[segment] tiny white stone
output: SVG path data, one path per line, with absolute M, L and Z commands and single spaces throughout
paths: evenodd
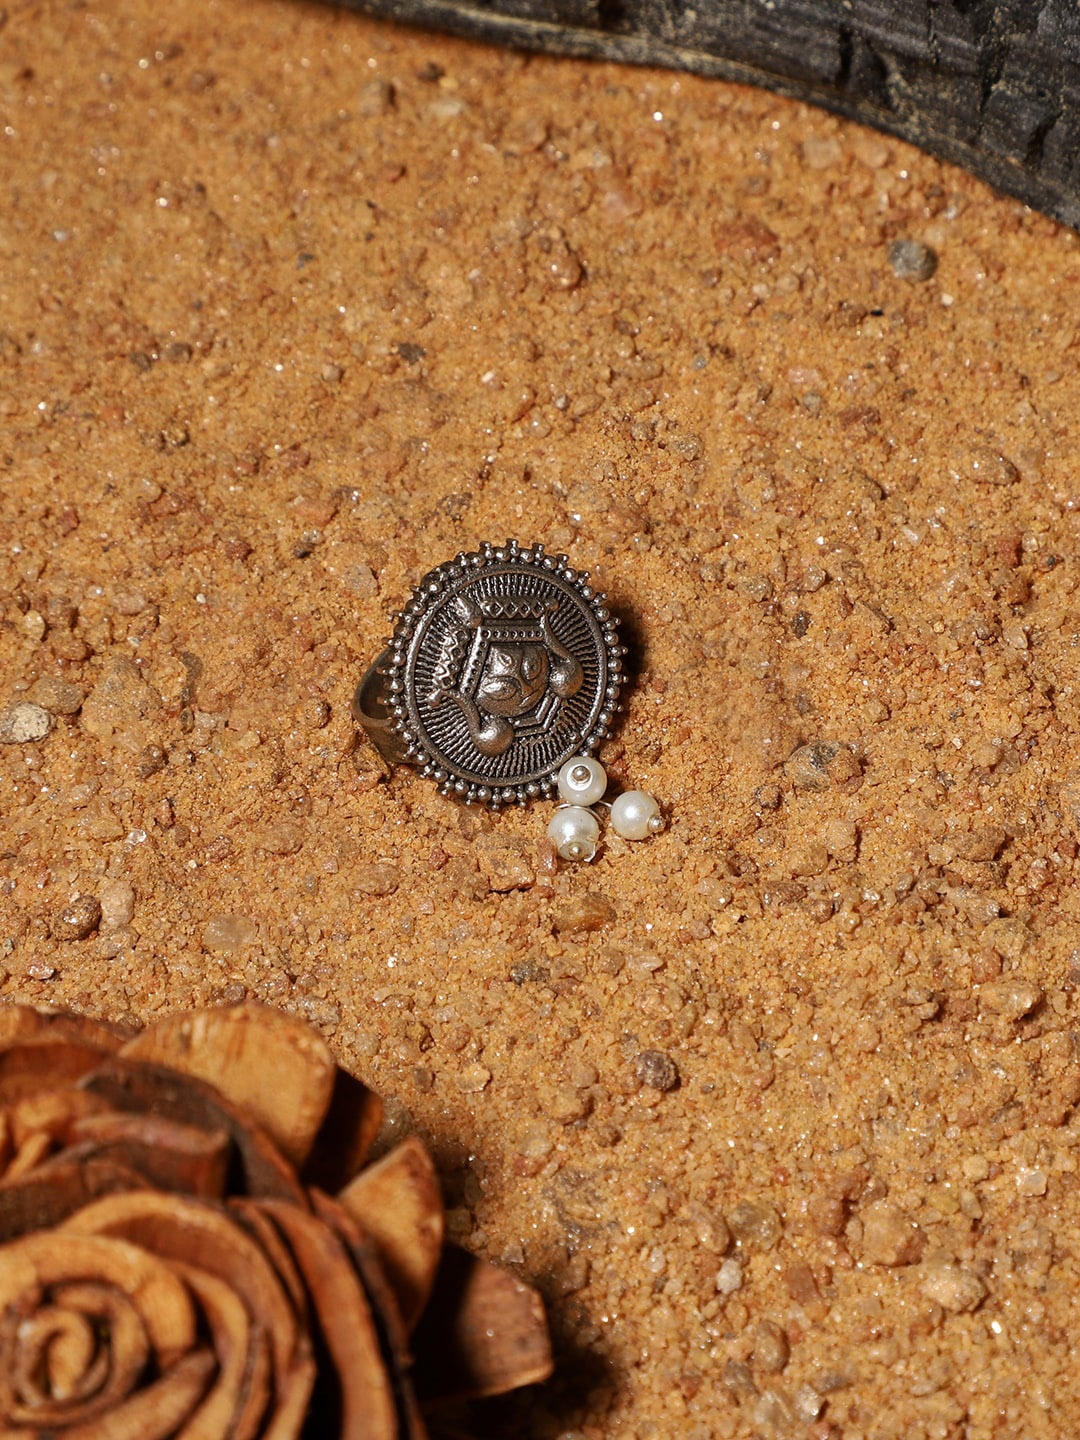
M 40 706 L 29 702 L 22 702 L 12 706 L 0 715 L 0 743 L 11 743 L 18 744 L 39 742 L 44 739 L 50 732 L 53 722 L 51 715 Z
M 558 809 L 547 826 L 547 835 L 554 845 L 559 856 L 563 859 L 589 861 L 595 856 L 600 834 L 599 823 L 591 811 L 580 806 L 568 805 Z
M 723 1295 L 731 1295 L 741 1287 L 743 1275 L 742 1267 L 738 1260 L 729 1257 L 721 1265 L 716 1278 L 716 1290 Z
M 611 823 L 616 832 L 625 839 L 643 840 L 663 827 L 658 801 L 646 792 L 635 790 L 622 793 L 613 802 L 611 808 Z
M 592 757 L 576 756 L 564 763 L 559 772 L 557 781 L 560 798 L 569 805 L 589 806 L 601 800 L 607 788 L 607 775 L 602 765 Z

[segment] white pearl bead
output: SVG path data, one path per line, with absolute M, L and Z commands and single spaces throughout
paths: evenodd
M 547 826 L 547 835 L 554 845 L 559 856 L 563 859 L 589 861 L 595 856 L 600 834 L 600 827 L 595 815 L 589 810 L 579 806 L 569 805 L 558 809 Z
M 590 806 L 602 799 L 608 784 L 607 775 L 602 765 L 595 759 L 583 756 L 576 756 L 564 763 L 559 772 L 557 781 L 560 798 L 570 805 Z
M 663 828 L 663 823 L 658 802 L 646 792 L 635 790 L 622 793 L 612 802 L 610 819 L 615 832 L 626 839 L 637 840 L 643 839 Z

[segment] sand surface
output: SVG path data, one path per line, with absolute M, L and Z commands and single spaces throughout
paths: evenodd
M 444 1166 L 453 1235 L 542 1286 L 563 1361 L 558 1381 L 501 1412 L 503 1432 L 533 1439 L 1066 1440 L 1080 1432 L 1079 1332 L 1080 602 L 1077 591 L 1080 250 L 1076 236 L 907 147 L 763 93 L 661 73 L 515 56 L 281 0 L 10 1 L 0 13 L 0 954 L 3 996 L 127 1018 L 247 995 L 308 1015 L 343 1060 L 388 1096 L 391 1131 L 421 1130 Z M 389 774 L 349 719 L 350 694 L 419 575 L 460 550 L 511 536 L 565 551 L 613 597 L 637 675 L 604 761 L 617 781 L 660 796 L 670 828 L 640 846 L 611 839 L 591 867 L 551 866 L 542 844 L 548 806 L 495 816 L 454 806 L 406 769 Z M 932 246 L 940 262 L 929 280 L 898 278 L 888 256 L 897 238 Z

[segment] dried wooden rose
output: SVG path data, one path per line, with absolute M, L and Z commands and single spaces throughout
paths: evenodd
M 538 1295 L 505 1273 L 443 1242 L 443 1209 L 431 1160 L 414 1137 L 362 1169 L 382 1117 L 379 1098 L 336 1066 L 322 1039 L 301 1021 L 258 1005 L 174 1015 L 135 1035 L 73 1015 L 0 1006 L 0 1434 L 66 1440 L 283 1440 L 302 1435 L 327 1440 L 423 1440 L 423 1412 L 441 1399 L 494 1394 L 547 1377 L 552 1367 L 547 1332 Z

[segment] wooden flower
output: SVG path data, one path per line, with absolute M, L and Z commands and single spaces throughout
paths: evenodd
M 439 1399 L 490 1395 L 547 1377 L 552 1363 L 542 1308 L 536 1293 L 496 1268 L 443 1243 L 443 1209 L 430 1157 L 414 1137 L 362 1169 L 382 1116 L 379 1098 L 336 1066 L 322 1039 L 303 1022 L 266 1007 L 247 1005 L 171 1017 L 133 1036 L 74 1015 L 0 1006 L 0 1434 L 63 1440 L 286 1440 L 302 1435 L 327 1440 L 424 1440 L 424 1411 Z

